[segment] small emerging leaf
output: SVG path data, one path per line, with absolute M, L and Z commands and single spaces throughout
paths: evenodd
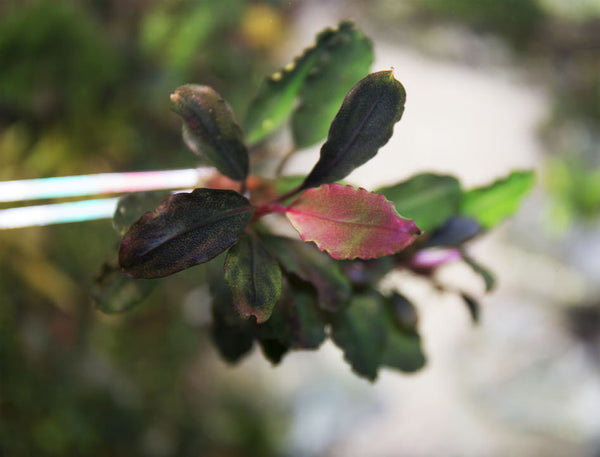
M 235 307 L 242 316 L 246 318 L 254 316 L 258 323 L 265 322 L 270 316 L 274 306 L 280 296 L 282 277 L 280 267 L 254 236 L 244 235 L 239 240 L 227 253 L 224 267 L 226 280 L 231 290 Z
M 481 224 L 483 228 L 488 229 L 496 225 L 516 212 L 522 199 L 531 189 L 534 183 L 535 176 L 533 171 L 513 171 L 508 177 L 496 181 L 488 186 L 473 189 L 466 192 L 463 198 L 461 209 L 461 213 L 475 219 Z
M 412 243 L 421 232 L 413 221 L 401 218 L 395 210 L 393 204 L 380 195 L 363 190 L 337 184 L 332 184 L 306 190 L 289 205 L 286 215 L 303 240 L 315 242 L 319 249 L 326 251 L 335 259 L 351 259 L 356 258 L 367 259 L 380 257 L 398 252 Z
M 322 146 L 319 160 L 304 182 L 303 188 L 317 187 L 322 184 L 332 183 L 345 177 L 356 168 L 371 159 L 392 135 L 394 124 L 401 119 L 406 98 L 406 93 L 401 83 L 394 78 L 392 71 L 381 71 L 369 75 L 357 83 L 347 95 L 331 125 L 326 143 Z
M 183 133 L 186 144 L 196 153 L 203 156 L 223 174 L 237 181 L 243 181 L 248 174 L 249 166 L 248 152 L 243 140 L 243 134 L 235 120 L 231 109 L 218 93 L 208 86 L 192 85 L 186 85 L 178 87 L 171 96 L 172 109 L 183 118 L 184 124 Z
M 207 262 L 230 247 L 238 238 L 251 219 L 254 209 L 246 198 L 231 190 L 197 189 L 190 193 L 181 193 L 173 195 L 163 202 L 155 211 L 144 214 L 129 230 L 122 239 L 119 251 L 119 263 L 127 275 L 136 278 L 155 278 L 167 276 L 195 265 Z
M 292 117 L 292 132 L 294 143 L 298 149 L 306 148 L 326 138 L 330 125 L 334 118 L 347 93 L 355 83 L 367 75 L 373 60 L 373 49 L 371 41 L 349 21 L 343 21 L 333 34 L 319 46 L 318 58 L 313 69 L 307 77 L 301 88 L 299 96 L 300 102 Z
M 438 175 L 430 173 L 415 175 L 407 180 L 395 185 L 378 189 L 377 192 L 382 194 L 395 204 L 397 210 L 403 216 L 414 220 L 421 230 L 427 232 L 437 228 L 449 218 L 458 212 L 462 196 L 461 188 L 458 180 L 451 176 Z

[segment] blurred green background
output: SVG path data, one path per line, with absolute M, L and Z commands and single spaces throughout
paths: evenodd
M 294 421 L 293 400 L 274 399 L 268 381 L 237 374 L 220 365 L 207 337 L 206 291 L 198 285 L 202 269 L 192 269 L 168 279 L 140 308 L 119 317 L 103 315 L 95 310 L 89 294 L 103 262 L 113 256 L 119 239 L 109 220 L 0 231 L 0 456 L 137 455 L 162 456 L 259 456 L 312 455 L 310 446 L 288 447 Z M 180 139 L 180 122 L 168 109 L 168 94 L 181 83 L 195 82 L 213 86 L 240 115 L 263 77 L 310 42 L 293 42 L 307 10 L 320 5 L 313 1 L 169 0 L 9 1 L 0 2 L 0 180 L 6 180 L 107 172 L 193 167 L 197 163 Z M 435 26 L 468 31 L 469 41 L 500 41 L 510 56 L 510 64 L 522 67 L 550 91 L 551 108 L 538 132 L 545 148 L 540 185 L 547 202 L 547 226 L 542 229 L 559 238 L 575 226 L 598 231 L 600 207 L 600 6 L 595 2 L 576 2 L 569 8 L 559 1 L 511 0 L 410 1 L 382 0 L 367 1 L 325 1 L 336 18 L 353 17 L 360 27 L 377 31 L 434 58 L 448 59 L 443 46 L 424 39 Z M 599 302 L 571 303 L 572 324 L 585 341 L 598 345 L 598 326 L 581 326 L 599 317 Z

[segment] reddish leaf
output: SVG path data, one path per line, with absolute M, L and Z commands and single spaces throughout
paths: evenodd
M 393 204 L 387 200 L 382 195 L 351 187 L 337 184 L 332 184 L 306 190 L 288 206 L 286 215 L 303 240 L 315 242 L 319 249 L 328 252 L 334 259 L 349 259 L 358 258 L 367 259 L 380 257 L 398 252 L 411 244 L 421 232 L 413 221 L 401 218 L 396 211 Z

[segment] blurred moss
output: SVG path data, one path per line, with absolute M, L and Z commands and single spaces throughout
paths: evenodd
M 0 74 L 0 99 L 3 109 L 13 111 L 15 115 L 26 113 L 43 118 L 59 115 L 72 116 L 95 112 L 102 103 L 103 93 L 116 79 L 120 70 L 117 56 L 96 22 L 82 11 L 67 3 L 47 0 L 36 2 L 11 14 L 5 15 L 0 23 L 0 59 L 2 70 Z
M 114 252 L 119 239 L 108 220 L 0 232 L 0 391 L 0 455 L 13 456 L 122 456 L 141 455 L 168 456 L 224 455 L 275 456 L 286 426 L 282 412 L 263 409 L 259 385 L 253 395 L 239 396 L 240 389 L 212 375 L 205 342 L 205 329 L 188 320 L 180 307 L 203 273 L 200 268 L 172 278 L 166 286 L 150 295 L 143 306 L 124 317 L 106 317 L 97 312 L 88 291 L 108 254 Z M 232 0 L 124 2 L 120 0 L 71 1 L 53 0 L 0 2 L 0 180 L 87 173 L 189 167 L 197 160 L 182 144 L 179 120 L 168 110 L 169 94 L 180 84 L 191 82 L 214 85 L 241 111 L 273 56 L 259 39 L 247 33 L 249 13 L 263 3 Z M 282 25 L 288 20 L 280 2 L 264 3 Z

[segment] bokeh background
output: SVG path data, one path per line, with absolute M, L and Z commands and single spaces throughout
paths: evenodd
M 455 174 L 466 187 L 486 184 L 514 169 L 536 169 L 538 182 L 515 218 L 471 245 L 471 253 L 497 274 L 497 289 L 487 296 L 478 278 L 460 268 L 447 267 L 442 276 L 481 298 L 482 322 L 474 327 L 460 301 L 403 275 L 391 278 L 419 305 L 420 328 L 428 358 L 428 367 L 411 376 L 385 370 L 373 385 L 353 375 L 338 350 L 328 343 L 316 352 L 292 353 L 274 368 L 257 353 L 232 368 L 220 360 L 209 340 L 208 292 L 192 269 L 171 277 L 133 312 L 111 317 L 97 311 L 89 294 L 103 262 L 113 256 L 119 239 L 109 220 L 0 231 L 0 456 L 301 456 L 600 456 L 600 33 L 600 3 L 596 0 L 305 0 L 248 1 L 244 0 L 4 0 L 0 2 L 0 180 L 192 167 L 197 163 L 180 139 L 180 122 L 168 108 L 168 94 L 181 83 L 194 82 L 211 85 L 225 97 L 236 112 L 242 113 L 261 80 L 311 43 L 317 31 L 350 17 L 375 42 L 375 71 L 392 68 L 409 93 L 406 111 L 391 142 L 370 162 L 350 176 L 350 181 L 367 188 L 393 183 L 423 170 Z M 288 164 L 289 173 L 311 169 L 319 150 L 302 152 Z

